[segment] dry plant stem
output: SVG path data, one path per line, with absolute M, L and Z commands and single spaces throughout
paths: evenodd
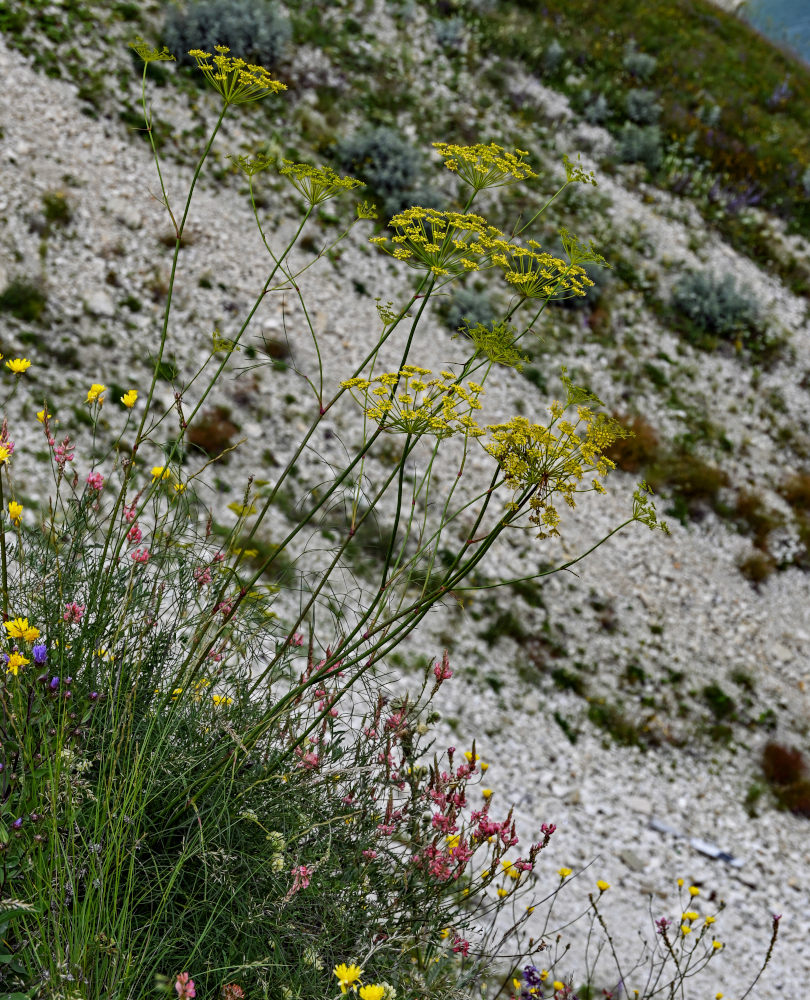
M 751 993 L 769 963 L 778 937 L 781 915 L 774 915 L 772 919 L 772 933 L 768 948 L 762 965 L 758 972 L 756 977 L 745 992 L 740 996 L 739 1000 L 745 1000 Z

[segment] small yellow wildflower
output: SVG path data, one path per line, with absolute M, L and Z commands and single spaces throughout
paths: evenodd
M 715 994 L 715 1000 L 723 1000 L 724 994 L 721 992 L 719 992 Z
M 534 912 L 535 908 L 534 906 L 528 906 L 527 905 L 526 910 L 528 914 L 532 914 Z
M 492 789 L 484 788 L 482 791 L 482 795 L 484 799 L 489 800 L 493 793 Z
M 8 656 L 7 669 L 7 673 L 10 673 L 16 676 L 18 675 L 19 667 L 28 664 L 30 661 L 15 650 Z
M 292 185 L 301 193 L 311 206 L 316 206 L 335 196 L 342 191 L 349 191 L 360 186 L 364 186 L 364 182 L 348 176 L 341 176 L 329 167 L 322 166 L 318 167 L 306 164 L 297 163 L 284 159 L 278 173 L 287 177 Z
M 446 840 L 449 849 L 453 849 L 459 846 L 460 840 L 460 835 L 456 834 L 450 834 L 452 835 L 447 835 Z
M 610 888 L 610 884 L 605 881 L 600 879 L 596 884 L 601 894 Z
M 270 94 L 274 94 L 287 89 L 283 83 L 274 79 L 264 67 L 246 63 L 243 59 L 226 56 L 230 49 L 226 46 L 218 45 L 214 47 L 218 54 L 213 57 L 213 65 L 211 65 L 212 54 L 198 49 L 189 50 L 188 54 L 195 59 L 197 66 L 209 82 L 221 95 L 227 105 L 240 104 L 259 100 Z
M 38 422 L 44 424 L 46 420 L 51 418 L 52 414 L 43 409 L 44 410 L 37 411 L 36 416 Z
M 176 494 L 180 494 L 186 490 L 187 486 L 185 483 L 178 483 L 173 484 L 173 489 Z
M 715 916 L 709 916 L 705 917 L 705 924 L 709 925 L 714 923 L 716 919 Z
M 472 751 L 464 751 L 464 755 L 468 763 L 473 763 L 473 755 Z M 479 755 L 475 754 L 475 762 L 479 761 Z M 451 372 L 450 377 L 453 377 Z
M 171 475 L 171 471 L 168 467 L 158 466 L 154 466 L 151 471 L 152 479 L 153 483 L 157 480 L 167 480 Z
M 102 384 L 93 383 L 88 391 L 86 399 L 86 403 L 92 404 L 97 402 L 100 406 L 104 401 L 103 394 L 106 390 L 106 386 Z
M 450 936 L 451 930 L 452 929 L 448 928 L 443 928 L 440 932 L 440 938 L 445 939 Z
M 564 983 L 558 980 L 554 980 L 552 984 L 554 990 L 559 991 L 564 989 Z
M 183 688 L 175 688 L 172 692 L 172 698 L 175 699 L 180 696 L 183 692 Z
M 677 884 L 679 887 L 683 887 L 684 883 L 684 879 L 682 878 L 680 878 L 677 880 Z
M 4 622 L 4 626 L 10 638 L 20 638 L 26 641 L 32 642 L 39 637 L 40 633 L 39 629 L 29 625 L 28 618 L 16 618 L 12 620 Z
M 489 763 L 485 762 L 481 762 L 480 764 L 480 768 L 482 772 L 486 772 L 490 766 Z
M 561 867 L 558 871 L 559 876 L 564 879 L 568 877 L 572 872 L 571 868 L 565 867 Z
M 497 889 L 497 895 L 501 898 L 505 898 L 508 894 L 508 890 L 502 887 Z
M 445 160 L 445 166 L 459 176 L 477 192 L 483 189 L 501 186 L 520 180 L 538 177 L 521 159 L 529 154 L 517 148 L 513 153 L 494 143 L 465 146 L 436 142 L 432 144 Z
M 213 694 L 212 697 L 213 704 L 216 706 L 223 705 L 231 705 L 233 702 L 233 698 L 217 694 Z
M 135 42 L 128 44 L 146 64 L 152 61 L 174 61 L 175 57 L 169 53 L 165 46 L 160 50 L 147 45 L 143 40 L 141 36 L 136 36 Z
M 385 987 L 375 984 L 371 984 L 360 987 L 359 994 L 362 1000 L 383 1000 L 385 993 Z
M 693 921 L 698 919 L 699 915 L 696 911 L 685 911 L 682 916 L 682 919 L 687 920 Z
M 692 932 L 692 927 L 687 924 L 682 924 L 681 927 L 682 934 L 685 936 Z
M 18 376 L 22 374 L 29 368 L 31 364 L 30 360 L 22 358 L 16 358 L 6 361 L 6 366 L 10 371 Z
M 124 406 L 131 409 L 137 400 L 138 396 L 138 392 L 134 389 L 129 389 L 124 395 L 120 397 L 120 400 Z
M 700 894 L 700 889 L 695 886 L 690 886 L 688 890 L 690 896 L 694 898 Z
M 16 501 L 10 501 L 8 507 L 9 516 L 14 526 L 19 526 L 24 507 Z
M 11 456 L 11 452 L 9 448 L 4 444 L 0 444 L 0 464 L 3 464 L 7 462 Z
M 723 943 L 717 940 L 712 941 L 712 948 L 715 950 L 719 950 L 723 948 Z
M 339 985 L 342 993 L 345 994 L 350 987 L 355 993 L 357 989 L 356 984 L 363 972 L 362 968 L 354 964 L 346 965 L 344 962 L 335 967 L 333 971 L 339 981 Z

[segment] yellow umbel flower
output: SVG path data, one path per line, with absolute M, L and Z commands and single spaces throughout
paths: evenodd
M 13 374 L 20 376 L 29 368 L 31 364 L 30 360 L 23 358 L 14 358 L 6 361 L 6 366 Z
M 23 505 L 15 501 L 11 501 L 8 505 L 8 511 L 10 519 L 15 526 L 19 526 L 21 517 L 23 512 Z
M 334 197 L 342 191 L 349 191 L 361 186 L 365 186 L 363 182 L 352 177 L 339 175 L 329 167 L 297 163 L 284 159 L 283 165 L 279 170 L 303 196 L 312 207 L 316 206 Z
M 268 70 L 263 67 L 246 63 L 243 59 L 226 56 L 230 50 L 228 46 L 217 45 L 214 50 L 219 54 L 213 56 L 213 65 L 211 65 L 212 55 L 199 49 L 189 50 L 188 54 L 194 58 L 198 67 L 217 92 L 219 92 L 227 105 L 234 105 L 257 101 L 270 94 L 274 94 L 287 89 L 285 85 L 271 76 Z
M 93 383 L 87 393 L 86 402 L 90 404 L 97 403 L 100 405 L 104 402 L 103 394 L 106 390 L 106 386 L 102 384 Z
M 496 187 L 539 176 L 521 159 L 529 154 L 516 148 L 513 153 L 494 143 L 465 146 L 436 142 L 432 144 L 444 159 L 446 167 L 457 174 L 477 192 L 483 189 Z
M 533 240 L 527 241 L 528 248 L 502 239 L 494 242 L 492 248 L 492 261 L 503 269 L 506 280 L 524 297 L 540 299 L 582 297 L 586 294 L 586 288 L 594 284 L 582 267 L 542 251 L 540 244 Z
M 488 224 L 478 215 L 436 210 L 413 206 L 394 216 L 389 224 L 397 233 L 392 237 L 375 237 L 370 240 L 386 252 L 412 267 L 429 271 L 439 277 L 453 276 L 489 266 L 492 248 L 506 242 L 504 234 Z M 395 248 L 388 248 L 389 241 Z
M 135 42 L 129 43 L 129 47 L 133 49 L 140 58 L 146 63 L 154 61 L 174 61 L 175 57 L 169 53 L 165 45 L 161 51 L 148 45 L 143 41 L 142 36 L 137 36 Z
M 357 982 L 363 972 L 362 968 L 354 964 L 346 965 L 345 963 L 341 963 L 334 968 L 333 972 L 338 979 L 341 991 L 344 995 L 350 987 L 355 993 L 357 989 Z
M 470 380 L 465 384 L 456 380 L 453 372 L 442 372 L 440 377 L 426 379 L 432 374 L 430 370 L 407 364 L 398 372 L 385 373 L 370 379 L 354 378 L 342 382 L 341 386 L 349 389 L 368 417 L 392 432 L 435 436 L 441 438 L 460 433 L 474 437 L 482 436 L 485 432 L 473 419 L 472 412 L 481 408 L 479 397 L 484 391 L 483 386 Z
M 547 425 L 529 422 L 525 417 L 515 416 L 508 423 L 489 426 L 492 441 L 485 448 L 498 462 L 505 476 L 505 486 L 523 495 L 531 511 L 529 522 L 539 527 L 538 538 L 559 537 L 559 515 L 551 499 L 558 493 L 569 507 L 576 507 L 575 494 L 589 491 L 606 492 L 601 481 L 616 465 L 604 455 L 605 449 L 617 439 L 628 436 L 628 431 L 613 419 L 602 413 L 595 413 L 586 403 L 602 405 L 600 400 L 588 390 L 574 385 L 562 369 L 561 378 L 566 388 L 566 403 L 554 402 L 549 406 L 551 419 Z M 562 419 L 569 408 L 576 406 L 577 419 L 575 423 Z M 527 498 L 525 492 L 527 487 L 531 490 Z

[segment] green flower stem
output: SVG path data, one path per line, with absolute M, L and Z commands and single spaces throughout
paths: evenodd
M 0 527 L 0 570 L 2 574 L 2 604 L 3 620 L 8 621 L 8 589 L 7 566 L 6 533 L 4 525 Z M 0 470 L 0 518 L 5 508 L 5 504 L 2 477 L 2 470 Z

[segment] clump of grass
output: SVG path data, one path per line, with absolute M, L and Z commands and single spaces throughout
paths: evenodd
M 0 295 L 0 311 L 7 312 L 19 319 L 31 322 L 35 322 L 40 319 L 46 307 L 47 298 L 43 290 L 38 284 L 22 279 L 13 279 Z

